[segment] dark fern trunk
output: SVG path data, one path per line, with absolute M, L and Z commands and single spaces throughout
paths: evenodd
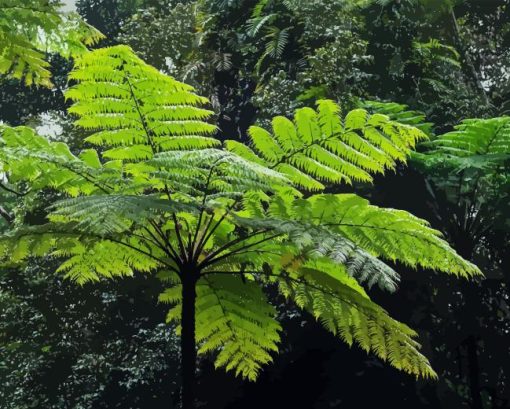
M 480 381 L 480 371 L 478 355 L 478 345 L 476 337 L 473 335 L 469 335 L 464 342 L 465 349 L 467 356 L 467 373 L 471 403 L 471 409 L 482 409 L 484 408 L 482 399 Z M 475 249 L 475 244 L 469 237 L 469 235 L 466 231 L 455 243 L 458 253 L 467 260 L 472 260 Z M 466 299 L 466 304 L 469 304 L 471 299 L 478 296 L 475 283 L 469 283 L 463 292 Z
M 477 341 L 474 336 L 470 336 L 466 341 L 467 356 L 468 362 L 469 379 L 471 399 L 472 403 L 472 409 L 483 409 L 483 404 L 481 394 L 480 382 L 479 377 L 479 370 Z
M 183 274 L 182 285 L 182 299 L 181 342 L 181 368 L 182 382 L 181 397 L 182 409 L 194 409 L 195 405 L 196 381 L 196 363 L 197 357 L 195 331 L 195 312 L 196 290 L 196 279 L 194 274 L 190 274 L 190 271 Z

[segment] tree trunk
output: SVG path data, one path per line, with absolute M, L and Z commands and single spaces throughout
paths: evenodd
M 468 364 L 468 368 L 470 389 L 472 404 L 471 409 L 483 409 L 483 405 L 481 395 L 481 391 L 479 379 L 479 367 L 477 349 L 477 342 L 474 336 L 470 336 L 466 341 L 467 354 Z
M 480 76 L 470 56 L 468 51 L 463 43 L 460 32 L 455 13 L 452 6 L 450 9 L 450 15 L 452 19 L 454 37 L 458 47 L 463 59 L 467 66 L 467 68 L 472 80 L 476 86 L 479 90 L 485 103 L 489 106 L 490 101 L 481 81 Z
M 480 373 L 477 340 L 475 336 L 469 335 L 463 343 L 467 354 L 467 363 L 466 367 L 471 401 L 471 409 L 484 409 L 482 400 L 480 382 Z M 459 239 L 455 241 L 455 248 L 461 256 L 467 260 L 472 260 L 475 248 L 475 243 L 469 239 L 469 233 L 465 232 L 459 235 Z M 475 282 L 465 282 L 462 291 L 464 295 L 466 304 L 470 304 L 471 300 L 478 296 L 477 286 Z M 470 329 L 472 334 L 474 329 Z M 459 375 L 462 375 L 459 370 Z
M 195 275 L 185 271 L 182 281 L 182 298 L 181 333 L 181 366 L 182 384 L 181 395 L 182 409 L 194 409 L 195 405 L 196 369 L 196 361 L 197 357 L 195 331 L 195 311 L 196 289 L 196 280 Z

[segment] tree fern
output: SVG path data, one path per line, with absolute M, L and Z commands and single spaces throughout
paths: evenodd
M 0 238 L 0 253 L 9 262 L 23 262 L 27 257 L 48 255 L 61 261 L 59 272 L 80 283 L 136 274 L 156 274 L 167 287 L 160 300 L 172 304 L 168 319 L 180 323 L 184 378 L 183 400 L 185 409 L 191 407 L 196 353 L 216 353 L 216 365 L 253 380 L 277 349 L 280 329 L 274 309 L 262 293 L 270 284 L 351 345 L 355 342 L 400 369 L 419 376 L 435 376 L 414 339 L 416 333 L 392 319 L 378 306 L 371 301 L 361 284 L 395 291 L 399 276 L 387 262 L 397 261 L 415 267 L 424 267 L 467 277 L 480 273 L 475 266 L 459 257 L 427 223 L 405 212 L 375 207 L 357 196 L 324 194 L 304 197 L 308 190 L 323 190 L 326 184 L 372 180 L 372 175 L 395 167 L 398 162 L 404 162 L 415 144 L 425 134 L 410 125 L 402 125 L 381 114 L 369 115 L 364 109 L 354 110 L 341 119 L 338 106 L 330 101 L 319 101 L 317 109 L 299 109 L 292 120 L 276 116 L 271 133 L 259 127 L 250 128 L 251 146 L 228 140 L 223 147 L 212 135 L 216 128 L 208 122 L 211 112 L 201 107 L 207 100 L 194 94 L 192 88 L 160 73 L 140 60 L 128 47 L 118 46 L 92 51 L 79 58 L 70 77 L 75 82 L 66 95 L 74 102 L 69 111 L 78 117 L 76 125 L 92 132 L 85 141 L 98 147 L 75 155 L 63 144 L 48 141 L 28 128 L 1 127 L 0 160 L 11 190 L 28 187 L 24 201 L 48 189 L 66 197 L 49 206 L 47 225 L 24 226 L 20 215 L 15 215 L 11 230 Z
M 424 143 L 420 153 L 416 152 L 412 154 L 413 166 L 422 173 L 432 199 L 434 215 L 447 226 L 451 240 L 465 244 L 467 236 L 473 238 L 472 245 L 483 238 L 490 230 L 503 230 L 507 228 L 507 216 L 509 209 L 510 180 L 508 176 L 508 166 L 510 159 L 510 118 L 505 117 L 486 119 L 473 119 L 465 120 L 452 131 L 438 137 L 431 141 Z M 469 247 L 463 250 L 466 254 L 473 251 Z

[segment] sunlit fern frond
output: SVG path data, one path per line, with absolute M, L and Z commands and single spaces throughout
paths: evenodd
M 239 277 L 219 274 L 211 274 L 200 279 L 197 286 L 196 320 L 197 338 L 199 345 L 199 353 L 217 352 L 215 367 L 225 367 L 227 371 L 232 370 L 235 374 L 255 381 L 262 365 L 272 362 L 271 353 L 278 351 L 277 344 L 280 339 L 279 333 L 281 329 L 280 325 L 275 319 L 276 313 L 275 308 L 270 305 L 258 284 L 250 280 L 243 280 Z M 167 317 L 168 321 L 180 321 L 181 307 L 181 290 L 179 285 L 165 291 L 160 297 L 160 301 L 176 304 L 170 311 Z
M 426 139 L 426 135 L 417 128 L 390 120 L 387 116 L 380 114 L 369 115 L 363 108 L 349 112 L 342 120 L 339 106 L 328 100 L 322 100 L 317 102 L 317 110 L 302 108 L 297 110 L 292 120 L 282 117 L 275 117 L 272 122 L 272 133 L 260 127 L 252 126 L 249 131 L 251 146 L 246 146 L 234 141 L 226 141 L 226 147 L 250 160 L 259 162 L 286 175 L 295 185 L 305 189 L 315 191 L 324 189 L 325 184 L 337 183 L 372 182 L 372 174 L 381 173 L 388 169 L 394 169 L 398 162 L 404 162 L 418 140 Z
M 66 97 L 75 101 L 68 111 L 78 116 L 77 125 L 93 132 L 86 140 L 90 143 L 103 147 L 103 159 L 119 160 L 125 162 L 140 162 L 151 158 L 157 153 L 172 150 L 186 150 L 207 148 L 220 145 L 218 141 L 210 136 L 217 130 L 215 126 L 206 122 L 213 112 L 200 107 L 208 100 L 195 94 L 192 87 L 163 74 L 137 57 L 129 47 L 122 45 L 95 50 L 78 58 L 69 78 L 78 82 L 66 92 Z
M 56 53 L 68 58 L 80 55 L 87 51 L 87 46 L 97 43 L 104 36 L 86 23 L 75 13 L 64 13 L 59 10 L 59 5 L 43 0 L 28 0 L 21 2 L 17 0 L 0 0 L 0 73 L 24 81 L 26 85 L 34 85 L 51 86 L 49 64 L 46 60 L 46 53 Z

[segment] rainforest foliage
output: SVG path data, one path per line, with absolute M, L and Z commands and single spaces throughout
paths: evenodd
M 342 353 L 362 365 L 367 360 L 357 350 L 428 382 L 402 378 L 413 404 L 504 408 L 508 401 L 506 364 L 493 357 L 508 356 L 508 343 L 496 343 L 509 332 L 507 278 L 510 123 L 506 114 L 506 7 L 497 3 L 485 9 L 476 2 L 390 1 L 139 1 L 82 0 L 77 3 L 78 14 L 61 12 L 57 3 L 35 1 L 22 7 L 10 1 L 0 5 L 3 124 L 0 128 L 2 263 L 0 351 L 1 400 L 22 407 L 167 407 L 180 404 L 186 409 L 204 401 L 216 407 L 245 404 L 226 391 L 224 397 L 213 397 L 207 388 L 239 382 L 211 370 L 207 362 L 263 387 L 265 374 L 299 349 L 306 351 L 308 340 L 298 338 L 304 329 L 316 331 L 314 321 L 353 348 Z M 325 389 L 312 405 L 350 400 Z M 341 366 L 328 370 L 329 379 L 349 379 Z M 415 323 L 423 337 L 401 322 Z M 43 375 L 58 370 L 60 375 L 49 381 Z M 474 314 L 461 313 L 469 304 Z

